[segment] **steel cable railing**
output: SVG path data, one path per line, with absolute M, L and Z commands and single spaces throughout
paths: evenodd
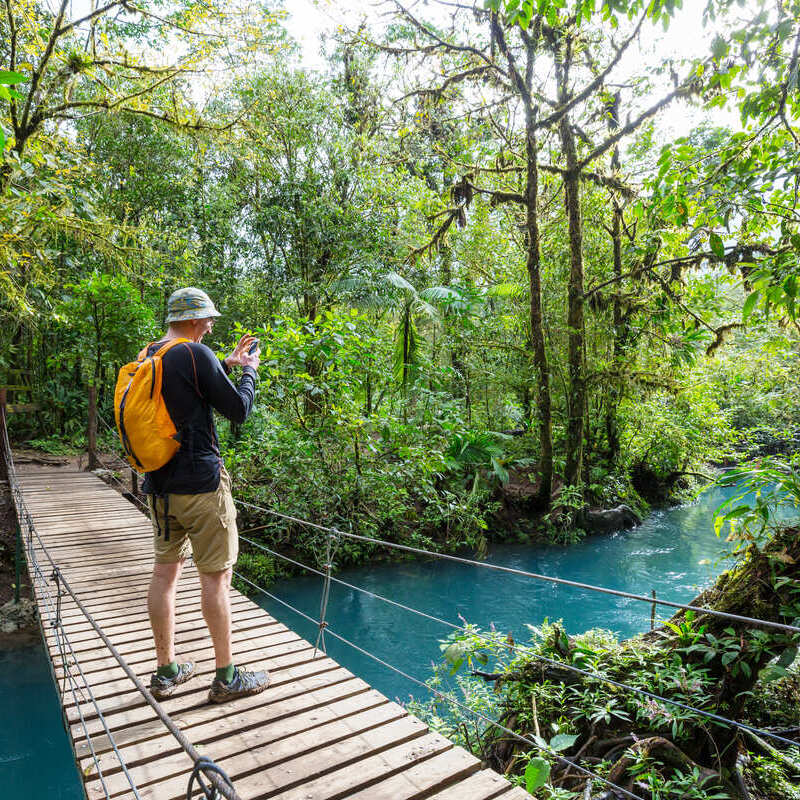
M 78 714 L 80 724 L 91 755 L 92 761 L 106 798 L 111 798 L 98 755 L 95 750 L 82 707 L 87 694 L 101 723 L 128 783 L 136 799 L 140 800 L 138 789 L 128 770 L 126 763 L 110 730 L 104 715 L 96 700 L 65 630 L 61 614 L 61 597 L 60 586 L 54 602 L 49 584 L 39 564 L 33 541 L 33 523 L 18 483 L 5 421 L 4 409 L 0 408 L 0 434 L 3 438 L 4 459 L 13 503 L 19 524 L 26 528 L 26 559 L 33 573 L 38 603 L 44 602 L 49 626 L 53 629 L 61 662 L 62 677 L 61 694 L 66 695 L 67 684 Z M 83 684 L 79 685 L 73 674 L 73 665 L 77 668 Z M 44 640 L 44 623 L 40 607 L 39 619 Z M 54 682 L 58 685 L 55 669 L 51 666 Z M 64 724 L 69 728 L 69 722 L 64 711 Z M 79 699 L 78 694 L 84 695 Z
M 704 717 L 720 724 L 768 737 L 787 745 L 798 746 L 796 742 L 764 729 L 760 729 L 687 704 L 680 701 L 658 695 L 645 690 L 616 680 L 601 673 L 591 671 L 532 652 L 529 648 L 520 648 L 517 644 L 504 643 L 504 647 L 527 657 L 596 681 L 601 682 L 660 703 L 664 703 Z M 469 631 L 467 626 L 456 624 L 342 580 L 283 555 L 247 537 L 239 537 L 250 544 L 272 555 L 338 584 L 447 627 L 453 630 L 467 632 L 489 643 L 494 642 L 491 637 L 476 631 Z
M 103 468 L 107 470 L 111 479 L 144 510 L 149 512 L 149 507 L 116 477 L 115 470 L 95 453 L 94 456 L 97 461 Z M 110 425 L 98 411 L 95 416 L 115 438 L 119 436 L 116 430 L 110 426 Z M 133 470 L 123 458 L 117 455 L 116 457 L 119 462 L 127 468 Z M 135 473 L 141 478 L 140 472 Z
M 270 514 L 279 518 L 325 532 L 329 532 L 341 537 L 425 556 L 532 579 L 644 602 L 651 606 L 654 604 L 725 619 L 757 627 L 766 627 L 793 633 L 800 633 L 800 626 L 759 619 L 704 607 L 700 607 L 652 597 L 570 580 L 490 563 L 423 549 L 375 538 L 362 536 L 288 515 L 245 501 L 235 499 L 236 503 L 244 507 Z
M 633 800 L 645 800 L 643 798 L 593 772 L 587 768 L 547 747 L 510 729 L 453 697 L 433 687 L 368 651 L 326 626 L 327 633 L 372 660 L 438 697 L 498 729 L 512 738 L 549 755 L 561 764 L 577 770 L 582 774 L 607 786 Z M 252 587 L 314 625 L 320 626 L 322 620 L 316 620 L 294 606 L 254 583 L 234 570 L 235 575 Z
M 191 797 L 193 782 L 197 780 L 205 796 L 211 800 L 219 796 L 232 800 L 241 800 L 225 772 L 206 756 L 201 756 L 136 675 L 73 590 L 39 536 L 18 482 L 5 420 L 4 410 L 0 405 L 0 435 L 3 441 L 4 459 L 13 501 L 18 520 L 26 525 L 28 558 L 36 579 L 47 586 L 34 545 L 34 538 L 53 569 L 53 577 L 58 587 L 55 616 L 57 636 L 56 646 L 62 659 L 62 672 L 71 682 L 71 691 L 92 757 L 106 798 L 110 798 L 98 757 L 92 743 L 78 697 L 73 691 L 71 669 L 72 663 L 78 667 L 91 702 L 133 791 L 136 798 L 140 797 L 117 745 L 78 661 L 67 634 L 60 614 L 61 588 L 65 590 L 131 681 L 165 726 L 193 761 L 194 767 L 187 792 L 187 800 Z M 201 771 L 212 786 L 207 786 L 198 778 Z M 72 660 L 66 656 L 65 643 L 72 654 Z M 54 605 L 50 597 L 49 608 Z

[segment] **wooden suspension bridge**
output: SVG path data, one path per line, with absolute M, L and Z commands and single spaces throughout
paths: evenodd
M 196 662 L 198 675 L 160 704 L 197 751 L 225 770 L 241 799 L 276 798 L 283 800 L 486 800 L 520 800 L 529 796 L 440 735 L 285 627 L 244 595 L 232 589 L 234 655 L 236 662 L 271 671 L 272 683 L 267 692 L 218 706 L 205 700 L 214 669 L 214 654 L 200 608 L 199 582 L 194 567 L 188 564 L 178 588 L 176 647 L 179 656 Z M 146 607 L 146 595 L 152 563 L 150 522 L 146 516 L 94 474 L 64 468 L 27 465 L 16 470 L 16 479 L 38 538 L 30 539 L 31 554 L 42 565 L 37 579 L 29 557 L 28 570 L 40 608 L 52 599 L 40 573 L 52 571 L 45 549 L 80 600 L 134 672 L 146 681 L 154 666 L 154 654 Z M 148 704 L 73 599 L 65 593 L 59 601 L 60 630 L 50 627 L 42 613 L 42 629 L 63 708 L 63 714 L 87 798 L 146 798 L 170 800 L 185 798 L 193 761 Z M 75 670 L 85 677 L 84 691 L 75 691 Z M 72 649 L 65 655 L 64 638 L 68 638 Z

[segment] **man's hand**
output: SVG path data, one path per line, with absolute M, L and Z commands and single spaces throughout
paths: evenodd
M 231 368 L 236 365 L 249 366 L 256 370 L 258 369 L 260 362 L 260 347 L 252 354 L 248 354 L 249 347 L 256 341 L 256 337 L 249 334 L 244 334 L 241 338 L 232 353 L 224 359 L 225 363 Z

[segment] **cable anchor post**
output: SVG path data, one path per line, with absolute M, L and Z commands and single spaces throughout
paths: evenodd
M 53 571 L 51 575 L 51 579 L 56 585 L 56 610 L 55 619 L 51 621 L 51 626 L 58 629 L 61 625 L 61 600 L 62 596 L 61 579 L 61 574 L 58 567 L 54 567 Z
M 320 605 L 319 628 L 314 650 L 313 658 L 316 658 L 318 650 L 327 655 L 324 632 L 328 625 L 326 617 L 330 591 L 333 550 L 333 532 L 328 532 L 326 542 L 325 572 L 323 582 L 323 586 Z

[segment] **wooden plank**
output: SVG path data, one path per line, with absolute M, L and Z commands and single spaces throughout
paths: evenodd
M 429 796 L 429 800 L 492 800 L 497 797 L 503 800 L 512 800 L 508 792 L 513 787 L 495 772 L 487 769 L 474 774 L 465 780 L 441 790 L 434 794 Z M 525 797 L 531 797 L 527 793 L 523 793 Z
M 338 735 L 346 737 L 367 724 L 373 728 L 379 721 L 388 722 L 403 716 L 402 708 L 394 707 L 378 692 L 368 689 L 345 698 L 337 698 L 330 690 L 322 695 L 328 700 L 324 705 L 319 702 L 308 711 L 299 703 L 295 703 L 298 709 L 295 714 L 282 716 L 274 721 L 259 719 L 253 711 L 249 716 L 237 715 L 220 719 L 219 736 L 207 743 L 202 742 L 202 729 L 192 729 L 193 742 L 201 742 L 201 750 L 211 752 L 215 761 L 237 757 L 247 753 L 251 747 L 250 737 L 255 731 L 260 747 L 275 746 L 293 736 L 295 745 L 302 735 L 310 736 L 317 740 Z M 137 756 L 137 749 L 130 747 L 121 749 L 121 755 L 134 776 L 138 787 L 142 788 L 157 783 L 162 787 L 164 781 L 174 776 L 184 776 L 186 771 L 186 754 L 179 747 L 171 754 L 148 751 Z M 124 789 L 127 782 L 115 755 L 111 753 L 109 757 L 111 764 L 106 782 L 111 794 Z M 80 764 L 81 769 L 90 769 L 89 778 L 96 776 L 93 760 L 89 758 Z M 235 720 L 244 719 L 245 726 L 237 730 Z M 106 764 L 100 765 L 106 775 Z M 208 728 L 207 733 L 214 735 L 214 731 Z M 299 701 L 310 699 L 301 697 Z
M 234 657 L 241 663 L 250 664 L 263 658 L 312 647 L 290 630 L 273 634 L 260 633 L 256 636 L 238 637 L 233 644 Z M 81 667 L 93 685 L 97 685 L 100 693 L 109 696 L 132 690 L 132 685 L 129 679 L 113 657 L 109 656 L 105 659 L 97 660 L 91 664 L 80 660 Z M 201 648 L 194 650 L 189 654 L 178 654 L 180 659 L 185 660 L 189 656 L 198 666 L 198 671 L 211 670 L 214 662 L 214 651 L 210 640 Z M 155 653 L 144 654 L 136 661 L 126 661 L 133 672 L 147 682 L 155 666 Z M 57 680 L 63 678 L 64 672 L 60 659 L 54 665 Z M 115 688 L 105 690 L 107 683 Z
M 260 658 L 259 648 L 268 648 L 275 644 L 286 641 L 286 629 L 276 625 L 271 627 L 273 634 L 263 630 L 249 631 L 242 633 L 234 632 L 232 644 L 234 657 L 244 664 L 251 664 Z M 81 668 L 91 681 L 103 682 L 122 677 L 123 673 L 116 660 L 111 654 L 96 654 L 91 660 L 79 659 Z M 149 675 L 155 668 L 155 651 L 143 651 L 125 659 L 129 667 L 140 677 L 149 679 Z M 210 663 L 214 653 L 210 640 L 195 646 L 185 652 L 177 649 L 176 656 L 179 660 L 203 661 L 207 658 Z M 63 676 L 60 658 L 54 658 L 54 667 L 57 679 Z
M 162 707 L 169 713 L 182 714 L 187 711 L 207 704 L 207 693 L 211 680 L 210 674 L 207 683 L 196 682 L 196 686 L 190 688 L 186 694 L 176 694 L 161 702 Z M 280 671 L 280 674 L 273 675 L 273 682 L 276 686 L 292 682 L 302 677 L 318 674 L 339 668 L 335 661 L 321 657 Z M 129 708 L 111 709 L 107 718 L 109 729 L 113 732 L 157 718 L 151 707 L 142 705 Z M 87 727 L 89 735 L 104 733 L 102 723 L 97 719 L 88 721 Z M 76 739 L 85 736 L 81 725 L 71 725 L 71 730 Z M 251 666 L 260 667 L 258 661 L 251 661 Z
M 301 733 L 259 748 L 254 741 L 250 749 L 230 758 L 216 758 L 213 748 L 209 747 L 209 754 L 231 776 L 237 791 L 242 798 L 293 797 L 304 800 L 310 795 L 315 800 L 327 799 L 329 783 L 336 781 L 337 767 L 342 767 L 356 782 L 369 756 L 378 754 L 391 748 L 403 749 L 403 756 L 407 758 L 411 750 L 408 743 L 417 740 L 417 746 L 445 749 L 453 746 L 440 737 L 431 735 L 437 744 L 425 739 L 427 730 L 423 723 L 407 714 L 395 704 L 388 703 L 379 711 L 368 712 L 365 718 L 341 720 L 341 724 Z M 142 799 L 185 800 L 187 777 L 180 775 L 158 783 L 156 792 L 150 787 L 143 788 Z M 381 723 L 389 715 L 398 713 L 403 716 Z M 359 761 L 357 768 L 345 769 Z
M 115 647 L 124 642 L 137 640 L 144 636 L 150 636 L 151 628 L 146 606 L 142 604 L 138 609 L 128 611 L 125 616 L 114 618 L 102 624 L 102 629 L 105 634 L 114 640 Z M 205 622 L 202 612 L 200 598 L 194 595 L 193 602 L 178 606 L 176 617 L 176 627 L 180 628 L 204 626 Z M 63 625 L 73 647 L 82 642 L 100 640 L 94 628 L 84 617 L 73 623 Z M 232 613 L 236 615 L 238 611 L 247 612 L 252 611 L 252 604 L 245 598 L 233 598 L 231 602 Z M 48 640 L 55 635 L 51 630 L 44 632 Z
M 78 704 L 74 710 L 68 709 L 68 721 L 76 722 L 82 714 L 86 719 L 98 716 L 97 710 L 107 716 L 118 714 L 145 704 L 146 702 L 140 692 L 129 682 L 126 689 L 104 698 L 97 698 L 97 705 L 90 702 Z M 307 645 L 287 652 L 283 647 L 268 654 L 264 650 L 252 654 L 259 665 L 269 671 L 274 681 L 282 680 L 282 673 L 290 669 L 297 668 L 314 661 L 320 661 L 320 653 L 314 654 L 314 648 Z M 194 677 L 176 690 L 170 699 L 183 698 L 187 702 L 203 702 L 214 677 L 215 667 L 210 659 L 206 659 Z
M 175 714 L 174 718 L 181 730 L 194 741 L 209 742 L 218 737 L 205 734 L 209 726 L 224 725 L 226 719 L 252 712 L 263 720 L 278 719 L 285 715 L 283 709 L 291 709 L 300 698 L 313 697 L 319 692 L 327 690 L 341 697 L 369 689 L 368 685 L 342 668 L 337 668 L 299 679 L 282 686 L 271 685 L 264 693 L 238 700 L 235 705 L 222 707 L 209 704 Z M 146 760 L 152 751 L 171 752 L 180 747 L 161 722 L 145 723 L 129 726 L 113 734 L 118 747 L 130 749 L 136 760 Z M 92 737 L 92 745 L 97 753 L 103 753 L 112 749 L 111 741 L 105 734 L 101 733 Z M 91 756 L 87 741 L 76 741 L 75 750 L 78 758 L 83 759 Z
M 276 788 L 263 794 L 251 790 L 252 784 L 264 786 L 260 775 L 237 779 L 237 789 L 245 795 L 275 797 L 284 800 L 305 800 L 310 796 L 317 800 L 332 800 L 346 797 L 402 770 L 452 748 L 452 744 L 439 734 L 427 733 L 424 724 L 412 717 L 397 722 L 344 741 L 315 754 L 313 761 L 295 759 L 269 771 L 269 777 Z
M 238 614 L 233 624 L 235 630 L 248 630 L 257 629 L 263 626 L 265 622 L 265 613 L 260 608 L 251 606 Z M 193 642 L 207 638 L 208 634 L 205 624 L 201 623 L 176 629 L 175 642 L 177 647 L 188 645 Z M 144 639 L 141 635 L 131 638 L 126 637 L 118 644 L 114 642 L 116 648 L 123 657 L 152 647 L 149 635 Z M 96 633 L 90 640 L 73 643 L 72 648 L 79 658 L 105 649 L 105 645 Z
M 6 413 L 10 414 L 17 413 L 26 413 L 36 411 L 38 411 L 40 407 L 38 403 L 14 403 L 5 405 Z
M 303 656 L 307 660 L 313 656 L 313 647 L 290 631 L 277 637 L 274 643 L 264 642 L 259 649 L 252 649 L 242 656 L 249 661 L 255 659 L 262 660 L 270 668 L 280 658 Z M 93 676 L 91 681 L 93 694 L 98 701 L 113 697 L 117 697 L 135 690 L 131 681 L 121 670 L 119 672 Z M 191 659 L 195 665 L 198 676 L 211 675 L 215 668 L 215 660 L 212 653 L 211 657 Z M 149 683 L 150 671 L 144 668 L 138 676 L 146 685 Z M 71 707 L 74 703 L 70 701 L 63 704 L 65 708 Z
M 461 748 L 453 748 L 416 764 L 388 778 L 359 791 L 347 795 L 348 800 L 415 800 L 422 797 L 427 797 L 431 791 L 449 782 L 461 782 L 480 769 L 480 761 Z
M 510 790 L 502 795 L 502 800 L 529 800 L 533 796 L 519 787 L 512 787 Z

